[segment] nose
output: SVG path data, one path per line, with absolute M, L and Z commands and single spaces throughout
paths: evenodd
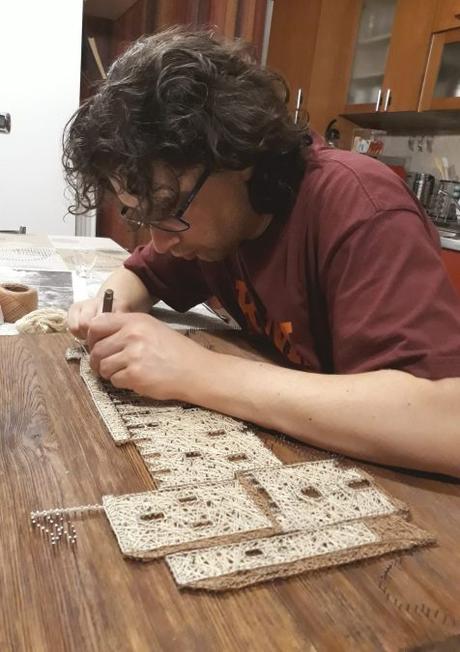
M 164 231 L 157 229 L 150 229 L 150 235 L 154 250 L 159 254 L 163 254 L 168 252 L 173 247 L 180 242 L 180 235 L 177 233 Z

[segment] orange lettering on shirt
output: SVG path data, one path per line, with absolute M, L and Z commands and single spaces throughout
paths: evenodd
M 288 343 L 287 351 L 285 352 L 289 360 L 294 363 L 299 365 L 303 363 L 301 356 L 296 352 L 291 343 L 288 336 L 292 333 L 292 322 L 284 322 L 280 324 L 280 328 Z
M 246 284 L 242 280 L 237 280 L 236 285 L 238 300 L 239 305 L 246 319 L 252 327 L 256 332 L 261 333 L 261 329 L 258 323 L 257 319 L 257 315 L 256 308 L 254 304 L 250 299 Z
M 241 280 L 237 280 L 236 285 L 238 301 L 240 307 L 247 321 L 256 333 L 263 333 L 272 340 L 276 348 L 293 363 L 298 364 L 302 364 L 302 359 L 296 352 L 291 345 L 289 336 L 292 334 L 292 322 L 281 322 L 277 323 L 270 319 L 267 320 L 262 328 L 258 319 L 256 307 L 250 298 L 246 284 Z
M 293 330 L 292 326 L 292 322 L 280 322 L 276 327 L 273 339 L 276 347 L 287 356 L 290 361 L 297 364 L 301 364 L 302 361 L 300 357 L 293 348 L 289 337 Z

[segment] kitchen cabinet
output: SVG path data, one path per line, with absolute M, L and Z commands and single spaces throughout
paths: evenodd
M 347 88 L 347 79 L 344 74 L 351 66 L 353 53 L 352 44 L 355 27 L 358 23 L 361 1 L 357 0 L 291 0 L 275 0 L 273 7 L 267 61 L 269 67 L 281 73 L 288 83 L 291 90 L 290 107 L 293 113 L 298 89 L 303 91 L 303 109 L 309 124 L 315 131 L 323 135 L 327 126 L 343 109 Z M 335 126 L 339 128 L 342 137 L 340 145 L 348 148 L 355 125 L 343 118 L 339 118 Z
M 419 111 L 450 109 L 460 109 L 460 27 L 454 29 L 436 33 L 433 36 L 423 85 L 421 93 Z
M 456 35 L 457 10 L 460 6 L 460 0 L 336 0 L 276 0 L 274 4 L 267 64 L 282 73 L 289 83 L 292 91 L 291 101 L 296 98 L 298 88 L 303 88 L 304 106 L 312 128 L 322 134 L 330 121 L 339 116 L 338 126 L 342 134 L 340 146 L 348 147 L 353 129 L 357 126 L 376 129 L 384 129 L 391 133 L 459 133 L 459 99 L 454 93 L 459 86 L 457 62 L 460 58 L 460 41 Z
M 313 66 L 313 59 L 317 42 L 318 23 L 321 10 L 321 0 L 312 0 L 308 2 L 301 0 L 291 0 L 291 3 L 279 2 L 274 2 L 271 22 L 269 47 L 267 57 L 267 66 L 283 75 L 290 87 L 290 108 L 293 114 L 298 89 L 302 89 L 305 107 L 310 114 L 309 100 L 309 91 Z M 285 37 L 289 33 L 289 40 Z
M 369 0 L 361 3 L 358 31 L 354 46 L 354 55 L 348 90 L 347 105 L 351 107 L 359 107 L 360 112 L 363 104 L 369 112 L 374 104 L 376 111 L 380 106 L 387 58 L 395 16 L 397 0 Z
M 433 32 L 443 31 L 454 28 L 460 27 L 460 0 L 439 0 L 433 25 Z
M 353 119 L 354 113 L 389 112 L 417 111 L 421 86 L 425 71 L 434 19 L 437 8 L 437 0 L 362 0 L 361 11 L 354 38 L 354 55 L 351 69 L 348 76 L 349 82 L 345 108 L 343 113 Z

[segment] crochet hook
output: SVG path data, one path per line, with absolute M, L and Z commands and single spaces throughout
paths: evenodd
M 113 290 L 111 289 L 106 289 L 104 293 L 103 300 L 102 312 L 112 312 L 113 302 Z

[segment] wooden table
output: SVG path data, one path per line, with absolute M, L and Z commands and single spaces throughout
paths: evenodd
M 416 523 L 435 534 L 439 545 L 391 558 L 383 558 L 222 594 L 178 590 L 163 560 L 144 564 L 123 559 L 107 521 L 102 515 L 76 523 L 78 542 L 74 550 L 60 547 L 55 550 L 31 527 L 29 511 L 54 507 L 100 503 L 102 494 L 146 491 L 154 486 L 136 450 L 129 444 L 117 449 L 109 436 L 79 376 L 77 365 L 66 362 L 63 356 L 70 339 L 68 335 L 0 337 L 1 398 L 0 487 L 1 530 L 0 537 L 0 651 L 147 651 L 202 652 L 280 650 L 393 652 L 444 641 L 425 650 L 460 650 L 460 482 L 362 464 L 390 494 L 408 503 Z M 311 459 L 316 453 L 309 447 L 290 444 L 268 434 L 263 435 L 284 462 Z M 224 351 L 239 349 L 239 345 L 214 336 L 200 334 L 199 338 Z

